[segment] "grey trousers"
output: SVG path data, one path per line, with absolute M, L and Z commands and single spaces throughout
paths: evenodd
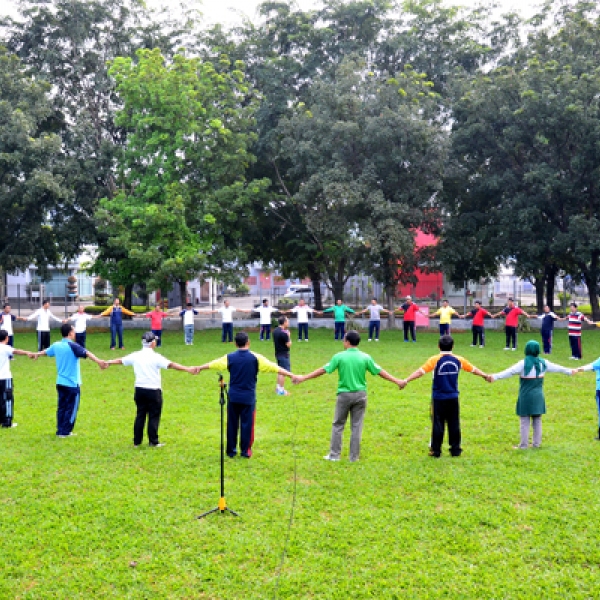
M 350 453 L 350 461 L 355 461 L 359 459 L 360 453 L 360 447 L 365 411 L 366 411 L 367 395 L 365 391 L 357 392 L 344 392 L 338 394 L 337 399 L 334 420 L 332 426 L 332 430 L 329 456 L 335 459 L 339 459 L 341 453 L 343 433 L 348 416 L 350 414 L 351 426 Z
M 519 448 L 524 449 L 528 448 L 530 424 L 531 422 L 533 425 L 533 447 L 536 448 L 540 447 L 542 436 L 542 418 L 540 414 L 536 416 L 520 416 L 520 441 Z

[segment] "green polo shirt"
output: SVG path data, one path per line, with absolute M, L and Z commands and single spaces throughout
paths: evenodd
M 348 349 L 333 356 L 331 360 L 323 367 L 329 375 L 337 369 L 339 377 L 337 393 L 350 392 L 366 391 L 366 373 L 367 369 L 372 375 L 378 375 L 382 368 L 374 362 L 373 358 L 367 354 L 362 352 L 356 348 L 348 348 Z
M 344 304 L 338 306 L 337 304 L 323 311 L 324 312 L 334 312 L 334 322 L 345 322 L 345 313 L 347 312 L 352 313 L 356 312 L 354 310 Z

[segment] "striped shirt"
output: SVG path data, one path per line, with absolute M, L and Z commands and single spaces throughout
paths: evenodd
M 582 322 L 586 317 L 580 312 L 578 311 L 574 313 L 569 313 L 568 318 L 568 332 L 569 336 L 581 337 Z

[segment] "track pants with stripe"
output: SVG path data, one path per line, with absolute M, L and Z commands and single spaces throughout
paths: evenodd
M 56 435 L 63 436 L 70 435 L 75 425 L 80 401 L 80 390 L 79 386 L 75 387 L 66 386 L 57 384 L 56 387 L 58 396 L 57 419 L 57 430 Z
M 229 401 L 227 405 L 227 435 L 226 452 L 229 457 L 234 457 L 237 453 L 237 447 L 238 429 L 240 440 L 240 453 L 242 457 L 250 458 L 252 455 L 252 447 L 254 440 L 254 432 L 256 403 L 248 404 Z
M 14 411 L 13 383 L 12 379 L 4 379 L 0 381 L 0 426 L 5 427 L 11 427 Z

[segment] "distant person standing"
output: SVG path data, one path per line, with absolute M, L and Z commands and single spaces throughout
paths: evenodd
M 309 314 L 318 312 L 306 305 L 304 299 L 300 299 L 298 305 L 286 313 L 295 313 L 297 317 L 298 333 L 298 342 L 302 341 L 304 339 L 307 343 L 309 340 L 308 328 L 309 324 Z
M 479 344 L 480 349 L 485 347 L 485 327 L 484 320 L 486 316 L 492 318 L 492 315 L 486 310 L 482 308 L 480 301 L 477 300 L 474 302 L 475 306 L 465 317 L 468 319 L 472 319 L 472 342 L 471 347 L 475 347 Z
M 291 372 L 290 351 L 292 344 L 289 329 L 289 322 L 286 316 L 280 316 L 278 319 L 279 326 L 273 331 L 273 337 L 276 362 L 281 369 Z M 287 396 L 289 393 L 285 388 L 285 376 L 278 373 L 276 391 L 277 395 Z
M 38 351 L 44 350 L 50 347 L 50 320 L 53 320 L 58 323 L 63 323 L 63 321 L 55 316 L 50 310 L 50 301 L 44 298 L 42 307 L 30 315 L 27 319 L 29 321 L 37 320 L 38 347 Z
M 161 348 L 162 342 L 163 319 L 164 319 L 170 316 L 170 313 L 162 311 L 160 306 L 156 305 L 153 311 L 148 312 L 144 316 L 150 319 L 151 325 L 151 330 L 155 337 L 156 341 L 156 346 Z
M 552 311 L 548 305 L 545 305 L 543 314 L 537 317 L 542 320 L 541 329 L 541 334 L 543 345 L 543 351 L 545 355 L 551 354 L 552 348 L 553 336 L 554 322 L 560 320 L 564 320 L 559 317 Z
M 229 300 L 224 300 L 223 306 L 217 310 L 207 311 L 213 313 L 217 312 L 221 314 L 222 324 L 222 343 L 226 342 L 231 343 L 233 342 L 233 316 L 235 312 L 241 312 L 250 313 L 250 310 L 246 310 L 238 309 L 230 305 Z M 269 324 L 270 322 L 270 316 L 269 318 Z
M 94 318 L 93 316 L 85 312 L 84 306 L 80 305 L 77 312 L 72 315 L 68 320 L 74 322 L 75 336 L 75 342 L 85 348 L 86 346 L 87 324 L 89 320 Z
M 444 299 L 440 308 L 430 316 L 440 316 L 439 327 L 439 331 L 440 337 L 446 335 L 450 335 L 451 331 L 451 324 L 452 316 L 455 315 L 460 318 L 464 318 L 464 316 L 461 316 L 454 308 L 450 306 L 448 300 Z
M 0 330 L 6 331 L 8 335 L 8 346 L 14 346 L 14 340 L 13 323 L 18 320 L 22 321 L 26 321 L 27 319 L 23 317 L 18 317 L 12 314 L 11 313 L 11 307 L 9 304 L 5 304 L 2 313 L 0 313 Z
M 56 435 L 61 438 L 71 437 L 77 416 L 80 403 L 80 393 L 81 379 L 79 358 L 89 358 L 98 364 L 102 369 L 106 368 L 107 363 L 99 359 L 90 352 L 75 342 L 75 333 L 72 325 L 67 323 L 62 325 L 61 330 L 62 340 L 53 344 L 49 348 L 33 354 L 34 359 L 43 355 L 56 358 L 57 377 L 56 386 L 58 398 L 57 417 L 57 428 Z
M 596 324 L 587 318 L 583 313 L 579 312 L 577 308 L 577 304 L 573 302 L 570 305 L 570 312 L 566 319 L 568 323 L 568 331 L 569 339 L 572 355 L 570 358 L 573 360 L 582 360 L 582 355 L 581 338 L 582 322 L 584 321 L 592 325 Z
M 335 340 L 344 340 L 345 334 L 345 327 L 346 313 L 354 314 L 355 311 L 343 303 L 341 299 L 338 299 L 335 305 L 324 310 L 323 313 L 333 312 L 334 316 L 334 320 L 335 334 L 334 333 Z
M 260 319 L 260 341 L 263 341 L 263 339 L 270 340 L 271 330 L 271 321 L 273 312 L 274 314 L 278 310 L 268 305 L 270 304 L 268 299 L 263 299 L 261 307 L 258 307 L 254 310 L 259 313 Z
M 513 299 L 509 298 L 507 302 L 507 306 L 501 311 L 492 316 L 494 318 L 501 317 L 505 317 L 506 321 L 505 322 L 506 346 L 503 350 L 509 350 L 516 351 L 517 347 L 517 336 L 519 319 L 519 315 L 523 315 L 527 318 L 531 318 L 528 314 L 516 305 Z
M 195 325 L 194 317 L 200 313 L 197 310 L 193 309 L 192 303 L 188 302 L 186 305 L 186 309 L 182 310 L 178 315 L 183 318 L 184 335 L 185 345 L 193 345 L 194 335 L 194 323 Z
M 130 316 L 134 316 L 133 312 L 121 306 L 119 298 L 115 298 L 111 307 L 101 313 L 101 316 L 110 316 L 110 322 L 111 340 L 110 349 L 114 351 L 116 344 L 117 335 L 119 342 L 119 349 L 124 349 L 123 342 L 123 314 Z
M 426 316 L 413 301 L 411 296 L 407 296 L 404 303 L 400 307 L 403 312 L 403 320 L 404 342 L 409 342 L 409 332 L 412 338 L 412 342 L 416 342 L 416 331 L 415 327 L 416 319 L 416 313 L 418 312 L 424 316 Z
M 373 298 L 370 305 L 362 311 L 356 314 L 363 314 L 369 311 L 369 323 L 368 342 L 371 342 L 374 336 L 376 342 L 378 342 L 380 333 L 381 317 L 381 312 L 390 313 L 379 304 L 378 305 L 377 299 Z
M 22 355 L 30 357 L 35 356 L 31 352 L 15 349 L 8 343 L 9 336 L 6 330 L 0 329 L 0 426 L 4 428 L 9 428 L 16 427 L 17 423 L 13 423 L 14 407 L 13 383 L 10 365 L 10 361 L 14 355 Z

